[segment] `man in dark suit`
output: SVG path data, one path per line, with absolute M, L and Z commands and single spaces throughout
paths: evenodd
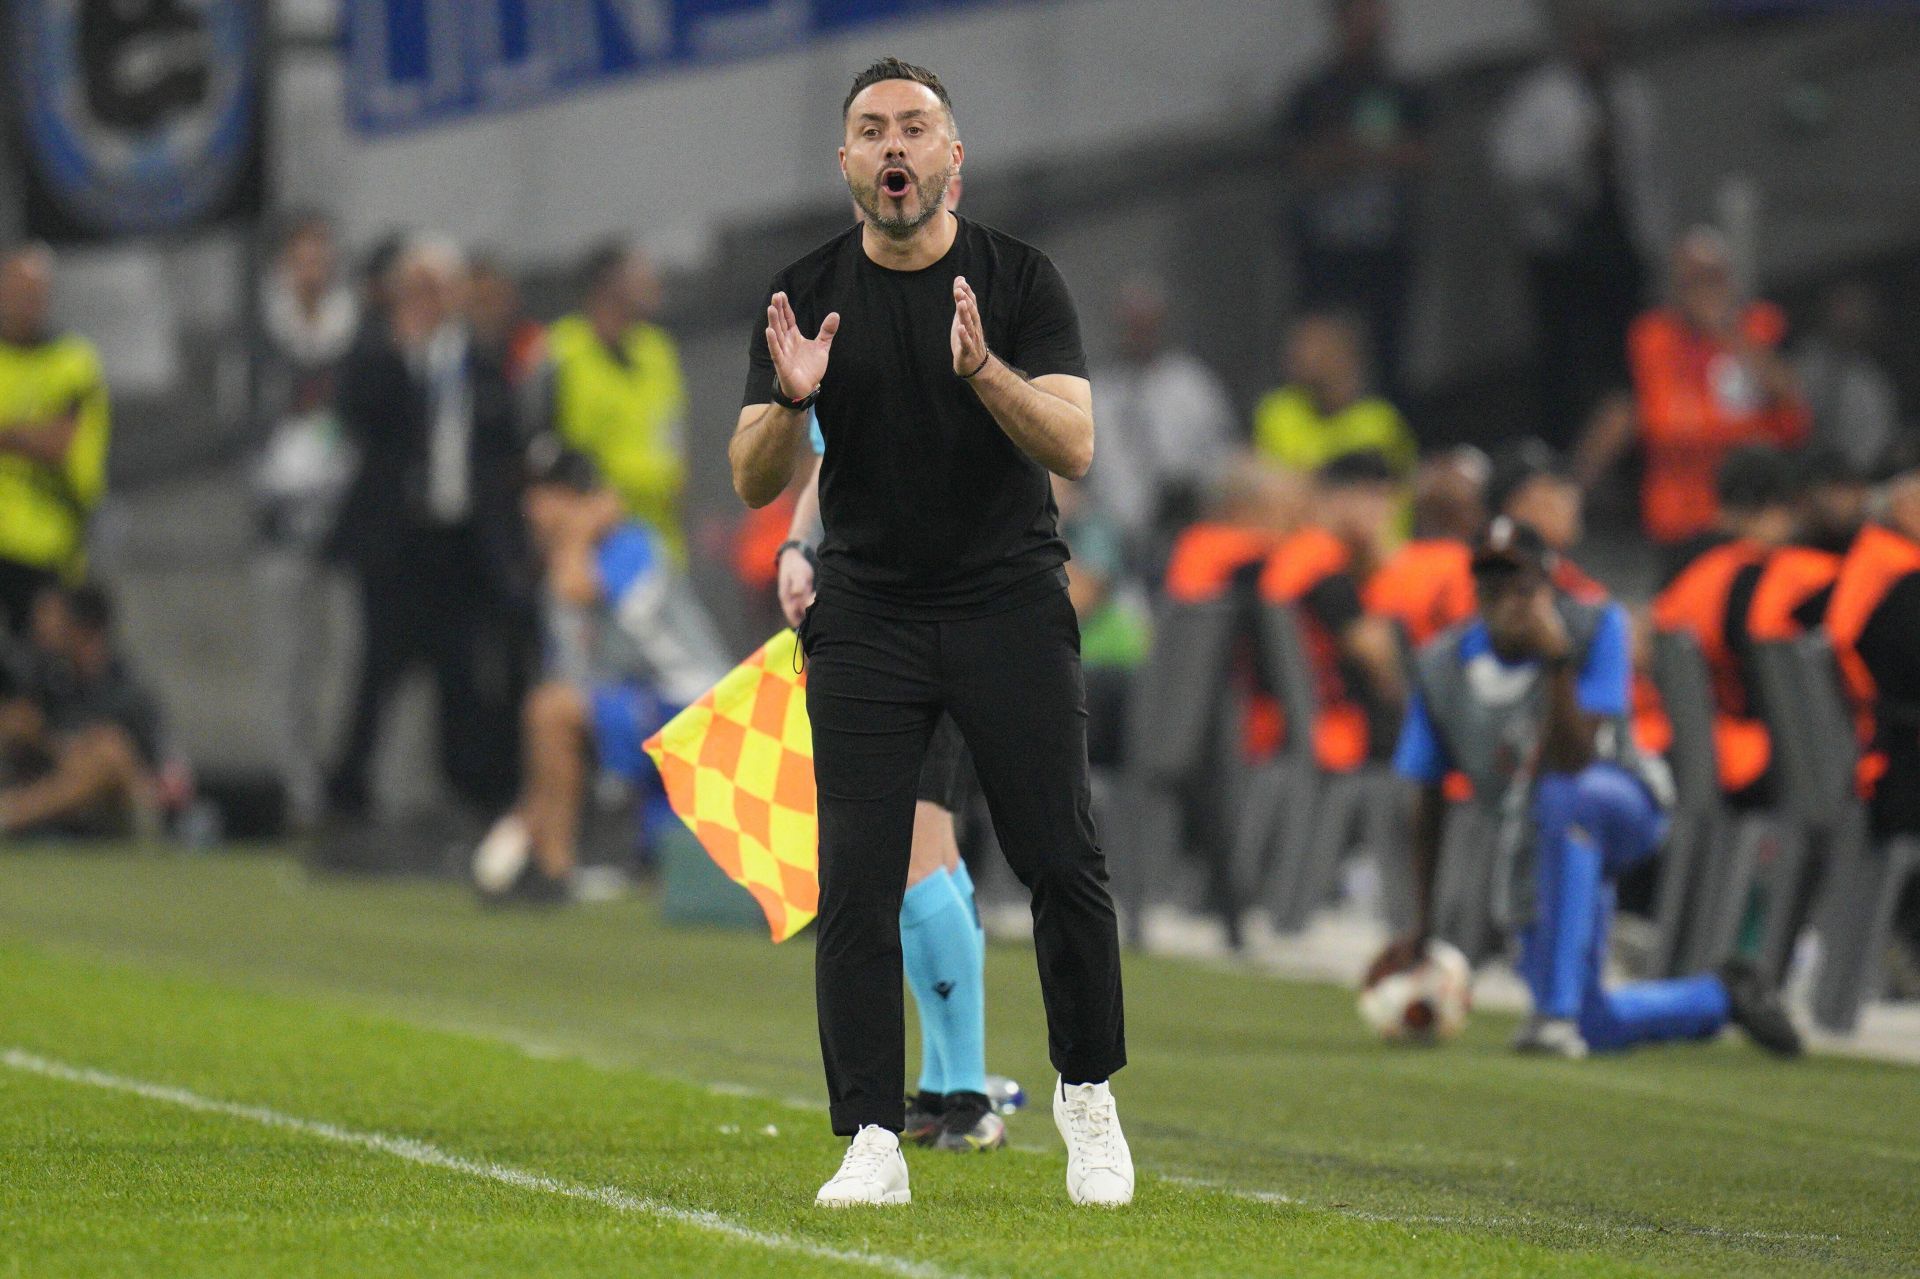
M 399 681 L 416 662 L 430 665 L 438 688 L 441 763 L 460 798 L 487 810 L 505 805 L 514 791 L 516 708 L 525 677 L 511 656 L 523 646 L 498 640 L 527 612 L 526 554 L 518 507 L 520 464 L 511 392 L 502 367 L 471 342 L 460 309 L 466 269 L 456 247 L 424 239 L 406 247 L 386 281 L 391 308 L 385 324 L 370 325 L 341 370 L 336 408 L 344 429 L 360 450 L 359 470 L 344 501 L 331 546 L 360 579 L 364 643 L 359 681 L 341 757 L 328 784 L 330 804 L 343 816 L 363 816 L 370 807 L 369 771 L 384 709 Z

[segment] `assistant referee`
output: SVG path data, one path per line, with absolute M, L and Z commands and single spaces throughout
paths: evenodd
M 1039 250 L 945 209 L 943 197 L 964 159 L 947 89 L 929 70 L 888 58 L 858 74 L 844 104 L 840 167 L 864 219 L 774 277 L 765 327 L 754 335 L 742 411 L 729 450 L 735 490 L 752 507 L 768 504 L 788 485 L 811 406 L 828 442 L 820 480 L 824 527 L 816 601 L 801 625 L 819 802 L 821 891 L 816 966 L 818 1017 L 834 1132 L 853 1138 L 839 1172 L 817 1194 L 823 1206 L 910 1202 L 897 1135 L 904 1123 L 904 1019 L 899 929 L 918 774 L 938 716 L 949 713 L 969 745 L 1002 849 L 1032 896 L 1035 941 L 1057 1083 L 1052 1108 L 1069 1151 L 1067 1186 L 1073 1202 L 1118 1205 L 1131 1200 L 1134 1173 L 1107 1079 L 1125 1063 L 1118 933 L 1091 817 L 1084 688 L 1048 471 L 1078 480 L 1092 464 L 1095 428 L 1077 317 L 1061 274 Z

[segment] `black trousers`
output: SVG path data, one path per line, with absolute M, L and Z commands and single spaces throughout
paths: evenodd
M 908 868 L 914 804 L 923 758 L 942 710 L 950 714 L 968 748 L 999 839 L 1013 871 L 1031 892 L 1037 960 L 1048 1022 L 1051 1061 L 1069 1083 L 1102 1081 L 1125 1063 L 1119 944 L 1106 870 L 1093 827 L 1077 622 L 1063 588 L 996 615 L 959 621 L 907 621 L 848 609 L 822 597 L 802 624 L 820 820 L 820 901 L 816 947 L 816 995 L 833 1130 L 845 1136 L 870 1123 L 898 1131 L 904 1124 L 905 1049 L 899 916 Z
M 524 688 L 524 656 L 500 640 L 503 613 L 475 532 L 464 527 L 409 529 L 393 540 L 406 551 L 358 566 L 363 640 L 360 670 L 341 755 L 329 783 L 332 802 L 346 813 L 368 807 L 371 767 L 388 705 L 405 676 L 419 664 L 429 667 L 436 683 L 440 763 L 458 798 L 486 812 L 510 804 L 516 781 L 519 707 Z

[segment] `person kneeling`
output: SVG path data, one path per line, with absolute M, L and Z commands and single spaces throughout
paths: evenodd
M 1628 727 L 1630 665 L 1628 617 L 1618 605 L 1581 604 L 1552 587 L 1553 554 L 1533 528 L 1501 516 L 1476 543 L 1472 562 L 1479 614 L 1436 639 L 1417 659 L 1417 684 L 1396 756 L 1397 771 L 1423 785 L 1415 828 L 1416 928 L 1376 959 L 1372 977 L 1417 963 L 1428 936 L 1444 806 L 1442 782 L 1456 768 L 1472 779 L 1476 801 L 1497 827 L 1496 907 L 1503 923 L 1519 929 L 1519 973 L 1532 996 L 1532 1014 L 1514 1044 L 1519 1051 L 1578 1057 L 1653 1041 L 1710 1038 L 1731 1020 L 1763 1047 L 1788 1057 L 1801 1051 L 1800 1037 L 1751 966 L 1731 961 L 1715 973 L 1607 988 L 1602 984 L 1616 880 L 1624 871 L 1656 853 L 1665 838 L 1671 782 L 1660 765 L 1637 754 Z
M 644 791 L 658 783 L 641 743 L 725 675 L 724 646 L 656 532 L 624 516 L 618 499 L 586 457 L 544 437 L 530 449 L 530 481 L 525 501 L 528 520 L 543 561 L 548 669 L 524 701 L 524 780 L 519 802 L 491 831 L 475 852 L 472 875 L 484 897 L 560 902 L 569 899 L 592 757 L 602 771 Z

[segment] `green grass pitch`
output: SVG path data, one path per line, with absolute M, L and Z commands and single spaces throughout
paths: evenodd
M 665 928 L 646 899 L 544 914 L 486 912 L 454 884 L 310 880 L 290 859 L 262 852 L 190 856 L 15 851 L 0 860 L 0 1276 L 587 1275 L 1223 1276 L 1920 1274 L 1920 1072 L 1836 1058 L 1777 1064 L 1735 1039 L 1580 1063 L 1514 1059 L 1501 1049 L 1512 1023 L 1481 1014 L 1460 1043 L 1440 1051 L 1392 1051 L 1368 1041 L 1346 991 L 1137 957 L 1126 968 L 1131 1065 L 1115 1083 L 1141 1175 L 1136 1205 L 1120 1213 L 1071 1209 L 1045 1099 L 1044 1032 L 1029 950 L 995 946 L 988 962 L 990 1063 L 1041 1096 L 1011 1127 L 1016 1149 L 989 1158 L 910 1152 L 915 1203 L 901 1210 L 821 1213 L 809 1201 L 839 1157 L 821 1108 L 808 942 L 772 948 L 761 935 Z

